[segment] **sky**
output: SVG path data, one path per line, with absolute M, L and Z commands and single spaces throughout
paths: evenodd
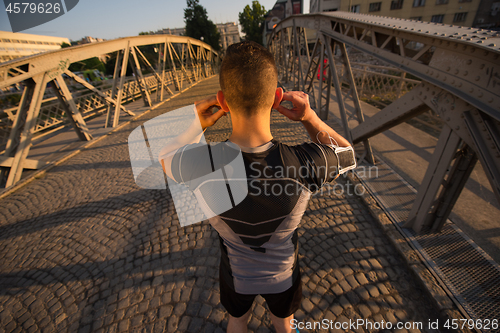
M 184 9 L 187 5 L 185 0 L 80 0 L 78 4 L 69 12 L 51 21 L 27 30 L 21 31 L 23 33 L 64 37 L 74 41 L 79 40 L 85 36 L 108 39 L 138 35 L 142 31 L 154 31 L 164 28 L 173 28 L 184 27 Z M 244 7 L 251 4 L 251 0 L 199 0 L 200 4 L 207 10 L 208 17 L 215 23 L 238 22 L 238 13 L 243 11 Z M 4 5 L 0 2 L 0 31 L 12 31 Z M 274 6 L 276 0 L 258 0 L 268 11 Z M 304 12 L 308 12 L 309 6 L 309 0 L 304 0 Z

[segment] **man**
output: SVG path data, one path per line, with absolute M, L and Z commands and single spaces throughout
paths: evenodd
M 221 66 L 220 75 L 221 90 L 215 96 L 196 103 L 200 124 L 195 124 L 161 151 L 160 160 L 167 175 L 177 182 L 185 184 L 200 191 L 201 184 L 193 181 L 205 174 L 222 167 L 211 158 L 211 167 L 207 169 L 198 162 L 201 150 L 207 148 L 198 143 L 204 130 L 214 124 L 227 113 L 231 114 L 232 132 L 227 142 L 210 147 L 212 154 L 227 155 L 228 147 L 237 145 L 242 153 L 247 177 L 248 195 L 238 204 L 225 212 L 209 219 L 210 224 L 219 232 L 221 249 L 220 282 L 220 294 L 221 302 L 229 313 L 228 332 L 247 332 L 247 323 L 254 298 L 259 294 L 265 298 L 270 310 L 270 316 L 277 332 L 291 332 L 290 324 L 294 313 L 300 305 L 302 289 L 299 267 L 296 229 L 306 208 L 311 194 L 338 176 L 337 159 L 333 142 L 342 147 L 349 147 L 350 143 L 322 121 L 310 107 L 307 94 L 300 92 L 283 92 L 282 88 L 277 88 L 277 71 L 273 57 L 268 50 L 253 42 L 243 42 L 229 46 Z M 302 122 L 313 142 L 291 147 L 274 140 L 270 130 L 270 113 L 273 108 L 292 120 Z M 206 202 L 215 201 L 203 187 L 201 192 Z M 292 102 L 294 107 L 290 110 L 280 105 L 283 100 Z M 214 106 L 221 109 L 215 112 L 211 111 Z

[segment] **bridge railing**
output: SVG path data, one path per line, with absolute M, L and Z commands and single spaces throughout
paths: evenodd
M 67 48 L 55 51 L 18 59 L 0 65 L 0 89 L 19 84 L 24 86 L 18 107 L 4 110 L 0 115 L 0 186 L 10 187 L 20 180 L 23 168 L 37 169 L 44 164 L 39 161 L 27 159 L 32 138 L 60 126 L 65 122 L 71 123 L 80 140 L 91 140 L 92 137 L 84 120 L 101 113 L 106 113 L 105 126 L 117 127 L 121 114 L 132 116 L 136 115 L 123 105 L 139 96 L 143 99 L 145 106 L 152 106 L 153 100 L 152 92 L 156 92 L 156 103 L 172 96 L 201 79 L 215 74 L 218 70 L 219 56 L 210 46 L 200 41 L 187 37 L 164 35 L 148 35 L 131 37 Z M 116 62 L 111 86 L 106 89 L 94 86 L 69 70 L 70 64 L 116 52 Z M 158 60 L 154 67 L 138 46 L 155 45 L 158 52 Z M 85 93 L 68 85 L 63 75 L 86 89 Z M 134 78 L 126 77 L 128 67 L 132 69 Z M 47 85 L 53 90 L 53 94 L 46 94 Z M 149 71 L 151 75 L 143 75 L 144 67 Z
M 405 226 L 411 227 L 418 232 L 425 230 L 441 230 L 477 161 L 481 162 L 496 196 L 500 200 L 500 36 L 497 32 L 478 29 L 344 12 L 323 13 L 292 16 L 278 23 L 268 41 L 268 47 L 274 55 L 280 75 L 280 81 L 293 89 L 305 91 L 322 119 L 328 118 L 331 90 L 334 89 L 346 137 L 354 144 L 362 143 L 364 150 L 363 154 L 369 162 L 374 163 L 369 138 L 403 122 L 417 117 L 432 109 L 442 122 L 438 142 Z M 376 101 L 383 108 L 365 123 L 360 100 L 363 96 Z M 390 66 L 386 69 L 368 64 L 350 63 L 352 51 Z M 347 98 L 354 103 L 354 111 L 349 115 L 345 105 Z M 347 119 L 356 119 L 359 125 L 349 129 Z M 335 64 L 322 71 L 324 64 Z M 411 73 L 412 79 L 406 77 Z
M 33 133 L 33 139 L 38 138 L 44 135 L 67 125 L 69 121 L 66 116 L 66 112 L 56 96 L 49 97 L 54 94 L 46 94 L 45 98 L 42 103 Z M 81 113 L 84 120 L 105 113 L 108 108 L 108 102 L 100 95 L 92 91 L 86 90 L 75 92 L 73 88 L 81 88 L 80 84 L 75 84 L 67 87 L 73 92 L 74 101 L 79 112 Z M 18 110 L 18 106 L 0 110 L 0 152 L 4 151 Z M 122 102 L 124 105 L 141 97 L 141 89 L 134 77 L 127 77 L 123 86 L 123 93 Z M 151 93 L 156 91 L 156 102 L 160 101 L 157 81 L 154 74 L 149 74 L 144 76 L 147 88 Z M 112 91 L 112 80 L 101 81 L 99 89 L 106 96 L 111 97 Z M 175 90 L 173 71 L 165 71 L 165 84 Z M 188 71 L 190 79 L 194 81 L 194 71 L 190 68 Z

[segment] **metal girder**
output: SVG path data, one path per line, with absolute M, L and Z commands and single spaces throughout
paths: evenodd
M 122 63 L 123 61 L 124 50 L 118 50 L 117 52 L 114 71 L 113 80 L 110 97 L 113 100 L 115 100 L 117 95 L 117 91 L 119 83 Z M 112 120 L 111 122 L 112 114 L 112 107 L 111 103 L 108 107 L 107 111 L 105 124 L 105 128 L 112 126 Z M 116 107 L 116 103 L 114 106 Z
M 120 109 L 121 103 L 123 96 L 123 86 L 126 74 L 127 67 L 130 50 L 130 44 L 129 42 L 123 52 L 123 58 L 121 64 L 120 76 L 117 87 L 116 98 L 117 103 L 115 106 L 115 110 L 113 118 L 112 127 L 118 126 L 120 113 Z
M 24 161 L 25 161 L 29 152 L 33 131 L 46 87 L 49 80 L 45 73 L 42 73 L 33 78 L 32 82 L 28 82 L 20 104 L 19 110 L 16 116 L 16 120 L 8 142 L 4 157 L 14 157 L 9 169 L 2 168 L 2 183 L 5 179 L 5 187 L 11 186 L 21 179 Z
M 340 49 L 344 70 L 347 75 L 348 79 L 348 84 L 350 85 L 350 89 L 346 97 L 350 94 L 355 107 L 357 119 L 360 124 L 364 123 L 364 117 L 361 106 L 358 94 L 354 77 L 351 67 L 345 44 L 341 43 L 336 43 Z M 363 143 L 365 151 L 365 157 L 370 163 L 374 164 L 375 162 L 373 155 L 372 149 L 368 139 L 364 139 Z
M 500 203 L 500 125 L 498 120 L 494 120 L 487 115 L 477 110 L 464 112 L 464 118 L 467 128 L 474 143 L 475 149 L 484 168 L 497 199 Z
M 130 64 L 132 69 L 135 76 L 136 81 L 138 85 L 142 96 L 144 101 L 144 105 L 148 107 L 152 106 L 152 104 L 148 87 L 144 79 L 140 65 L 135 51 L 135 47 L 130 48 L 130 53 L 132 54 L 132 58 L 129 58 Z
M 72 96 L 62 76 L 60 75 L 56 77 L 56 79 L 51 81 L 50 84 L 64 109 L 69 120 L 72 125 L 80 140 L 85 141 L 89 141 L 93 138 L 89 131 L 85 122 L 82 116 L 78 110 L 75 104 Z
M 445 125 L 406 225 L 417 231 L 426 230 L 439 230 L 447 218 L 477 160 L 481 161 L 496 195 L 500 202 L 500 35 L 496 32 L 477 29 L 343 12 L 323 13 L 292 16 L 278 23 L 269 40 L 269 48 L 274 51 L 279 70 L 284 70 L 283 77 L 300 77 L 301 73 L 293 73 L 298 69 L 288 65 L 301 60 L 289 57 L 301 58 L 300 53 L 294 55 L 291 51 L 299 46 L 300 42 L 291 40 L 299 27 L 316 30 L 316 40 L 308 68 L 305 73 L 303 90 L 313 95 L 318 102 L 317 108 L 324 117 L 323 57 L 328 56 L 329 73 L 335 86 L 342 122 L 347 130 L 344 100 L 349 94 L 353 100 L 359 125 L 350 130 L 346 137 L 357 143 L 365 140 L 429 109 L 437 113 Z M 394 89 L 396 100 L 365 122 L 356 88 L 356 78 L 349 63 L 346 45 L 379 59 L 401 71 Z M 340 47 L 345 83 L 349 88 L 345 96 L 340 88 L 342 83 L 335 67 L 335 45 Z M 391 80 L 396 80 L 394 76 L 378 73 L 384 80 L 378 81 L 375 85 Z M 417 81 L 405 79 L 407 72 L 421 79 L 422 84 L 415 86 Z M 318 68 L 319 83 L 320 93 L 315 95 L 314 82 Z M 365 75 L 356 67 L 363 88 Z M 295 32 L 291 35 L 287 32 L 291 29 Z M 402 93 L 414 87 L 409 93 Z M 371 77 L 378 72 L 370 72 Z
M 500 96 L 499 92 L 500 80 L 500 37 L 496 32 L 466 27 L 448 26 L 447 25 L 344 12 L 331 12 L 327 13 L 292 16 L 278 23 L 274 31 L 278 31 L 295 25 L 319 30 L 322 33 L 375 57 L 459 96 L 472 105 L 495 118 L 500 120 Z
M 417 232 L 424 230 L 424 224 L 435 202 L 439 190 L 444 181 L 445 177 L 456 154 L 458 146 L 461 142 L 460 138 L 449 126 L 445 125 L 440 136 L 431 161 L 430 162 L 423 180 L 419 188 L 417 196 L 408 217 L 405 227 L 411 227 Z
M 432 212 L 427 217 L 423 225 L 424 228 L 430 228 L 432 232 L 441 230 L 450 215 L 451 211 L 475 166 L 478 159 L 476 153 L 466 144 L 462 142 L 462 146 L 458 151 L 455 163 L 450 171 L 442 190 L 435 202 Z
M 351 130 L 352 138 L 354 144 L 361 142 L 373 136 L 391 128 L 430 109 L 424 102 L 418 98 L 419 94 L 423 87 L 420 86 L 415 88 L 383 109 L 378 112 L 370 118 L 368 122 L 364 122 L 355 127 Z
M 78 46 L 21 58 L 5 63 L 0 64 L 0 89 L 33 77 L 39 74 L 59 67 L 61 63 L 73 63 L 104 54 L 112 53 L 130 47 L 145 45 L 164 43 L 166 41 L 172 44 L 180 44 L 184 45 L 189 43 L 203 48 L 217 56 L 219 54 L 211 48 L 208 44 L 192 38 L 183 36 L 163 35 L 146 35 L 142 36 L 128 37 L 123 38 Z
M 170 94 L 173 95 L 173 93 L 164 80 L 158 73 L 144 55 L 140 50 L 138 47 L 134 47 L 137 52 L 145 63 L 150 69 L 160 85 L 161 85 L 161 89 L 163 89 L 163 87 L 166 87 Z M 159 58 L 161 53 L 162 52 L 159 52 Z M 160 99 L 163 100 L 163 97 Z
M 118 102 L 114 99 L 109 97 L 105 94 L 101 92 L 101 91 L 70 71 L 66 70 L 64 73 L 85 87 L 98 95 L 108 102 L 111 108 L 111 106 L 119 106 L 121 110 L 131 116 L 135 116 L 136 114 L 135 113 L 131 111 L 126 109 L 123 105 L 118 104 Z
M 173 54 L 177 55 L 174 50 L 172 45 L 169 43 L 167 43 L 168 47 L 169 55 L 171 61 L 173 77 L 174 77 L 174 84 L 178 92 L 179 91 L 182 89 L 182 80 L 179 80 L 178 73 L 176 68 L 175 61 L 173 55 Z
M 9 187 L 20 179 L 23 168 L 33 168 L 41 165 L 38 161 L 26 160 L 33 132 L 62 123 L 57 117 L 65 112 L 81 140 L 92 140 L 83 118 L 81 105 L 77 107 L 74 98 L 60 74 L 66 74 L 91 91 L 96 95 L 77 96 L 83 101 L 87 99 L 97 101 L 98 108 L 103 107 L 102 99 L 109 103 L 105 126 L 117 127 L 121 110 L 130 115 L 136 115 L 121 105 L 124 98 L 128 100 L 131 96 L 124 96 L 125 77 L 129 59 L 136 76 L 137 84 L 143 96 L 146 105 L 152 105 L 148 84 L 142 74 L 137 52 L 153 73 L 161 89 L 153 84 L 151 90 L 157 88 L 157 99 L 163 100 L 165 88 L 172 96 L 173 93 L 167 82 L 174 82 L 178 90 L 182 90 L 182 83 L 184 79 L 191 83 L 208 74 L 210 68 L 218 58 L 218 54 L 207 44 L 188 37 L 164 35 L 150 35 L 125 38 L 73 47 L 17 59 L 0 65 L 0 88 L 22 82 L 25 87 L 20 105 L 15 115 L 13 109 L 4 111 L 13 123 L 12 127 L 2 128 L 2 139 L 7 131 L 9 139 L 0 144 L 6 144 L 6 150 L 0 158 L 0 182 Z M 68 70 L 70 64 L 86 59 L 103 55 L 117 51 L 117 59 L 114 74 L 114 81 L 109 96 Z M 163 66 L 159 66 L 160 75 L 137 47 L 152 44 L 165 44 L 163 51 Z M 55 112 L 42 113 L 50 109 L 51 98 L 43 99 L 45 85 L 50 82 L 53 87 L 62 107 L 57 106 Z M 166 54 L 167 48 L 170 54 L 173 75 L 165 72 Z M 182 45 L 183 57 L 179 58 L 173 45 Z M 176 66 L 180 68 L 185 77 L 179 77 Z M 127 89 L 134 87 L 136 83 L 127 83 Z M 44 101 L 43 111 L 39 112 Z M 178 59 L 176 63 L 172 54 Z M 188 61 L 192 66 L 186 67 Z M 205 74 L 201 69 L 205 67 Z M 210 61 L 208 67 L 206 61 Z

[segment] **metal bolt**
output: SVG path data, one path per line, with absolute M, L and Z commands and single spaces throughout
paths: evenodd
M 478 76 L 474 79 L 477 81 L 481 80 L 480 79 L 480 77 Z
M 468 75 L 468 71 L 464 71 L 463 75 L 466 76 Z
M 459 126 L 456 126 L 455 129 L 456 130 L 458 131 L 460 128 Z
M 466 64 L 469 65 L 473 62 L 472 61 L 470 58 L 469 60 L 467 60 Z

